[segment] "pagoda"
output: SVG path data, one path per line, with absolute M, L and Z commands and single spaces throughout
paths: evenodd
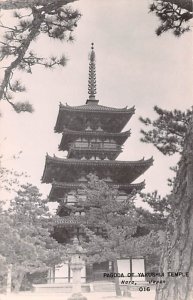
M 49 200 L 55 202 L 56 200 L 59 204 L 57 214 L 61 217 L 55 229 L 54 237 L 61 243 L 69 243 L 74 235 L 79 236 L 79 225 L 81 221 L 80 216 L 71 216 L 69 207 L 76 204 L 76 195 L 83 183 L 86 184 L 88 174 L 93 173 L 113 187 L 116 187 L 119 191 L 119 199 L 125 199 L 134 190 L 141 190 L 144 186 L 144 182 L 136 183 L 132 183 L 152 165 L 154 159 L 131 161 L 124 161 L 116 160 L 122 149 L 124 143 L 130 135 L 130 131 L 122 131 L 125 126 L 133 115 L 135 111 L 134 107 L 115 108 L 99 105 L 99 100 L 96 99 L 96 73 L 94 44 L 92 44 L 89 60 L 89 68 L 88 91 L 89 96 L 84 105 L 76 106 L 64 105 L 60 103 L 58 116 L 55 127 L 55 133 L 62 133 L 62 138 L 59 147 L 59 151 L 66 151 L 67 155 L 66 158 L 51 157 L 47 154 L 42 180 L 43 183 L 51 183 L 52 187 L 49 196 Z M 65 266 L 63 270 L 58 271 L 69 282 L 71 277 L 69 267 Z M 86 267 L 83 276 L 87 278 L 87 274 Z M 67 275 L 64 276 L 65 271 Z

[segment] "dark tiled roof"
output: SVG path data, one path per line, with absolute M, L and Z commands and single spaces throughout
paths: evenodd
M 96 121 L 95 120 L 94 116 L 100 119 L 103 130 L 109 132 L 111 131 L 116 132 L 121 132 L 124 127 L 133 115 L 135 111 L 134 107 L 128 109 L 127 107 L 123 108 L 114 108 L 100 105 L 96 104 L 87 104 L 80 106 L 72 106 L 60 104 L 59 111 L 54 130 L 59 133 L 63 131 L 64 126 L 72 130 L 84 130 L 86 123 L 85 117 L 89 119 L 91 123 Z
M 108 171 L 111 172 L 113 181 L 119 183 L 130 183 L 136 179 L 146 171 L 153 163 L 153 158 L 146 160 L 142 159 L 137 161 L 127 161 L 105 160 L 90 160 L 66 159 L 54 157 L 47 155 L 46 160 L 44 171 L 42 179 L 42 182 L 49 183 L 53 182 L 53 180 L 60 181 L 68 182 L 73 181 L 72 177 L 76 178 L 81 170 L 86 170 L 87 174 L 94 172 L 100 173 L 104 177 Z
M 101 105 L 99 105 L 95 103 L 91 104 L 87 104 L 78 106 L 71 106 L 66 103 L 66 105 L 63 105 L 61 102 L 60 104 L 60 110 L 65 110 L 86 111 L 102 111 L 121 112 L 134 113 L 135 109 L 134 107 L 130 108 L 127 108 L 127 106 L 123 108 L 119 108 L 109 107 Z
M 46 159 L 46 161 L 47 163 L 52 162 L 62 164 L 71 165 L 69 164 L 76 165 L 99 165 L 103 166 L 110 165 L 114 166 L 137 165 L 143 165 L 150 164 L 150 166 L 153 162 L 153 158 L 151 157 L 150 159 L 146 160 L 143 158 L 141 160 L 133 161 L 125 161 L 107 160 L 89 160 L 83 159 L 85 160 L 75 159 L 67 159 L 61 158 L 54 156 L 52 157 L 47 154 Z

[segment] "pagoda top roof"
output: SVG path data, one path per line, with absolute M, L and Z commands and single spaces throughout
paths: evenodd
M 58 116 L 55 127 L 55 132 L 61 133 L 64 126 L 74 130 L 84 130 L 87 122 L 94 123 L 94 128 L 97 122 L 102 124 L 102 129 L 105 131 L 109 131 L 120 132 L 131 118 L 135 111 L 134 107 L 129 108 L 127 107 L 120 108 L 110 107 L 97 104 L 100 102 L 95 98 L 97 93 L 96 84 L 96 56 L 94 48 L 94 43 L 91 43 L 91 51 L 89 55 L 89 65 L 88 88 L 88 98 L 84 105 L 75 106 L 71 106 L 66 103 L 66 105 L 60 103 Z
M 127 106 L 122 108 L 109 107 L 107 106 L 100 105 L 95 101 L 90 101 L 83 105 L 77 106 L 71 106 L 66 103 L 66 105 L 62 105 L 64 104 L 60 103 L 60 110 L 80 111 L 99 112 L 97 111 L 112 112 L 129 113 L 134 113 L 135 109 L 134 107 L 128 108 Z
M 55 180 L 61 182 L 70 182 L 78 180 L 81 171 L 85 171 L 87 174 L 95 172 L 100 177 L 105 178 L 108 172 L 110 173 L 114 182 L 121 183 L 130 183 L 136 179 L 146 171 L 153 163 L 153 158 L 146 160 L 142 159 L 137 161 L 127 161 L 105 160 L 89 160 L 69 159 L 59 158 L 55 156 L 53 157 L 46 155 L 46 161 L 44 171 L 42 178 L 42 182 L 47 183 L 51 183 Z
M 100 119 L 103 124 L 103 130 L 108 131 L 115 131 L 120 132 L 130 119 L 135 112 L 135 107 L 127 108 L 128 107 L 121 108 L 117 108 L 100 105 L 95 101 L 90 101 L 86 104 L 78 106 L 63 105 L 61 102 L 59 106 L 59 111 L 55 127 L 55 132 L 62 133 L 64 126 L 70 129 L 75 130 L 84 130 L 85 123 L 85 118 L 89 119 L 94 121 L 95 116 Z

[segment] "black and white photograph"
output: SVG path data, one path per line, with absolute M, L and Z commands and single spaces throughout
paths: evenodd
M 0 0 L 0 196 L 0 300 L 114 300 L 118 299 L 149 300 L 193 300 L 193 0 Z

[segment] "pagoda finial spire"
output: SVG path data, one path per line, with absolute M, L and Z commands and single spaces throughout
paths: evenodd
M 89 72 L 88 85 L 88 89 L 89 99 L 87 100 L 87 104 L 92 102 L 93 103 L 98 103 L 98 100 L 95 99 L 96 91 L 96 73 L 95 58 L 94 43 L 91 43 L 91 51 L 89 57 Z

